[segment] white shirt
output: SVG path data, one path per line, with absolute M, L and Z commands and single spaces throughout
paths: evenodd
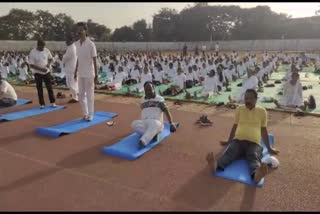
M 137 80 L 135 81 L 139 82 L 140 76 L 140 71 L 137 69 L 133 69 L 135 70 L 132 70 L 130 74 L 131 78 L 132 79 Z
M 147 74 L 143 73 L 142 73 L 141 78 L 141 82 L 142 86 L 145 82 L 149 81 L 152 82 L 152 75 L 149 71 Z
M 7 79 L 8 73 L 9 73 L 9 69 L 8 66 L 3 66 L 1 63 L 0 66 L 0 72 L 1 76 L 3 79 Z
M 93 59 L 95 57 L 97 57 L 97 53 L 95 44 L 88 38 L 86 38 L 84 42 L 81 45 L 79 40 L 75 43 L 78 60 L 78 76 L 82 78 L 93 78 L 95 77 L 95 73 Z
M 214 75 L 213 77 L 206 76 L 205 79 L 203 88 L 205 92 L 209 92 L 213 91 L 214 92 L 218 92 L 217 84 L 217 80 Z
M 154 74 L 154 80 L 157 81 L 161 82 L 162 84 L 164 76 L 164 71 L 162 70 L 160 71 L 155 71 Z
M 51 52 L 46 48 L 45 47 L 43 51 L 40 51 L 35 48 L 31 50 L 29 57 L 29 63 L 37 66 L 41 68 L 47 68 L 47 72 L 46 73 L 39 71 L 35 69 L 32 69 L 32 73 L 37 74 L 35 73 L 42 74 L 42 75 L 47 73 L 51 70 L 46 67 L 48 64 L 49 59 L 53 59 Z
M 15 100 L 17 100 L 17 95 L 14 89 L 7 81 L 3 80 L 2 81 L 2 82 L 0 86 L 0 92 L 4 94 L 0 97 L 1 98 L 7 98 Z
M 186 81 L 186 76 L 183 74 L 179 74 L 181 75 L 176 75 L 178 76 L 174 77 L 174 80 L 173 85 L 179 86 L 180 89 L 183 89 L 184 88 L 184 84 Z
M 141 119 L 143 120 L 150 119 L 159 120 L 157 121 L 163 122 L 163 114 L 162 110 L 158 107 L 157 103 L 160 103 L 165 101 L 164 98 L 158 95 L 155 96 L 157 97 L 150 99 L 145 99 L 145 97 L 142 98 L 141 103 L 142 106 L 147 106 L 149 107 L 144 107 L 141 112 Z
M 67 76 L 72 75 L 73 77 L 76 67 L 77 58 L 76 47 L 74 43 L 67 47 L 66 53 L 64 55 L 62 60 L 64 65 L 64 70 Z
M 19 79 L 23 81 L 27 80 L 28 72 L 27 71 L 27 67 L 23 68 L 20 67 L 19 70 Z

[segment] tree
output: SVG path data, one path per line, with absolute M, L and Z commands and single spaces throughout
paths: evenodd
M 132 41 L 137 41 L 136 33 L 135 32 L 132 28 L 127 26 L 124 26 L 120 28 L 116 28 L 112 36 L 112 41 L 119 41 L 123 42 Z
M 54 34 L 53 40 L 57 41 L 61 41 L 65 40 L 66 35 L 71 33 L 72 31 L 72 29 L 75 23 L 73 19 L 69 16 L 65 14 L 61 13 L 60 13 L 55 16 L 54 17 L 54 21 L 52 24 L 52 32 L 54 32 L 53 36 Z
M 158 13 L 153 16 L 153 39 L 156 41 L 173 41 L 177 40 L 177 31 L 176 33 L 177 26 L 179 19 L 179 15 L 175 9 L 166 8 L 162 8 Z
M 137 41 L 149 41 L 150 39 L 150 35 L 149 30 L 151 30 L 147 28 L 147 24 L 145 20 L 144 19 L 136 21 L 133 25 L 133 29 L 136 35 Z
M 111 35 L 111 29 L 110 29 L 103 25 L 97 24 L 99 23 L 93 22 L 90 18 L 87 22 L 87 23 L 89 34 L 92 37 L 97 41 L 110 41 Z
M 34 31 L 33 31 L 35 23 L 35 18 L 32 12 L 27 11 L 25 10 L 17 9 L 13 9 L 11 10 L 10 10 L 9 14 L 0 18 L 0 39 L 7 39 L 12 40 L 10 39 L 21 40 L 27 40 L 33 37 Z
M 53 15 L 47 11 L 39 10 L 37 10 L 35 14 L 36 21 L 35 22 L 35 32 L 34 39 L 36 39 L 41 38 L 45 40 L 53 40 L 59 36 L 60 35 L 56 35 L 56 32 L 52 30 L 52 28 L 56 28 L 58 27 L 56 21 L 55 23 L 55 19 L 54 15 Z

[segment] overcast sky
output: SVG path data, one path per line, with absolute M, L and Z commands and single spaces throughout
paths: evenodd
M 39 9 L 46 10 L 54 14 L 61 13 L 65 13 L 71 16 L 76 21 L 85 21 L 90 18 L 94 21 L 105 25 L 113 30 L 124 25 L 131 25 L 136 21 L 140 19 L 146 19 L 148 23 L 152 23 L 152 15 L 159 11 L 163 7 L 175 8 L 179 12 L 189 4 L 194 4 L 185 2 L 181 3 L 136 3 L 79 3 L 23 3 L 4 3 L 0 2 L 0 16 L 6 15 L 13 8 L 25 9 L 33 12 Z M 258 5 L 267 5 L 274 11 L 278 13 L 285 13 L 294 17 L 292 18 L 313 16 L 316 10 L 320 8 L 320 3 L 288 3 L 290 2 L 282 3 L 271 3 L 265 2 L 253 3 L 237 2 L 233 3 L 230 2 L 226 3 L 209 3 L 209 5 L 239 5 L 240 7 L 247 8 L 254 7 Z

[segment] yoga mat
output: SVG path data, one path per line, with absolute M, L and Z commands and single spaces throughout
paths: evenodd
M 65 123 L 50 127 L 40 127 L 36 129 L 36 132 L 41 135 L 47 136 L 48 137 L 57 138 L 63 135 L 74 133 L 83 129 L 93 126 L 111 119 L 119 115 L 116 115 L 118 114 L 107 112 L 95 112 L 94 116 L 92 121 L 86 121 L 82 118 L 71 121 Z
M 123 139 L 117 143 L 111 146 L 107 146 L 102 148 L 102 153 L 105 154 L 122 158 L 129 160 L 134 160 L 141 156 L 145 153 L 150 150 L 171 134 L 170 130 L 170 126 L 166 121 L 164 124 L 164 128 L 162 132 L 159 137 L 159 140 L 155 142 L 155 141 L 151 142 L 149 145 L 144 148 L 140 149 L 139 146 L 139 139 L 142 136 L 136 133 L 133 133 Z
M 223 178 L 238 182 L 239 182 L 253 186 L 263 187 L 264 183 L 264 178 L 257 184 L 253 181 L 250 175 L 249 170 L 249 166 L 246 160 L 242 159 L 241 160 L 237 160 L 235 161 L 230 165 L 223 170 L 225 171 L 217 171 L 214 173 L 212 173 L 212 175 Z M 261 140 L 261 144 L 263 147 L 263 158 L 270 156 L 263 142 L 263 140 Z M 269 142 L 271 146 L 274 144 L 274 136 L 271 134 L 269 134 Z
M 6 109 L 7 108 L 19 106 L 32 103 L 32 101 L 23 99 L 18 99 L 16 104 L 14 106 L 6 107 L 0 107 L 0 109 Z
M 58 106 L 55 108 L 50 107 L 52 106 L 45 106 L 45 108 L 44 109 L 40 109 L 40 107 L 35 108 L 27 110 L 20 111 L 6 114 L 0 116 L 0 121 L 4 122 L 5 121 L 11 121 L 25 118 L 29 117 L 43 114 L 54 111 L 60 110 L 66 107 L 62 106 Z

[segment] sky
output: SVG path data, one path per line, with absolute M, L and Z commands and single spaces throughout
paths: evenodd
M 83 2 L 73 3 L 48 3 L 50 2 L 42 3 L 38 2 L 34 3 L 15 3 L 17 2 L 9 3 L 0 2 L 0 16 L 7 15 L 12 8 L 16 8 L 28 10 L 34 12 L 39 9 L 48 11 L 53 14 L 64 13 L 71 16 L 76 21 L 86 21 L 89 19 L 104 25 L 113 30 L 126 25 L 131 26 L 136 20 L 145 19 L 148 23 L 152 23 L 152 16 L 164 7 L 174 8 L 179 12 L 188 5 L 193 5 L 193 3 L 182 2 L 178 3 L 153 2 L 147 3 L 146 2 L 140 3 L 112 3 L 108 2 L 104 3 L 87 3 Z M 285 13 L 292 16 L 294 18 L 303 17 L 307 17 L 315 15 L 315 11 L 320 8 L 320 3 L 313 2 L 311 3 L 291 3 L 287 2 L 277 3 L 259 2 L 255 3 L 251 2 L 248 3 L 244 2 L 231 2 L 225 3 L 209 3 L 209 5 L 238 5 L 243 8 L 257 7 L 257 5 L 267 5 L 274 11 L 278 13 Z

